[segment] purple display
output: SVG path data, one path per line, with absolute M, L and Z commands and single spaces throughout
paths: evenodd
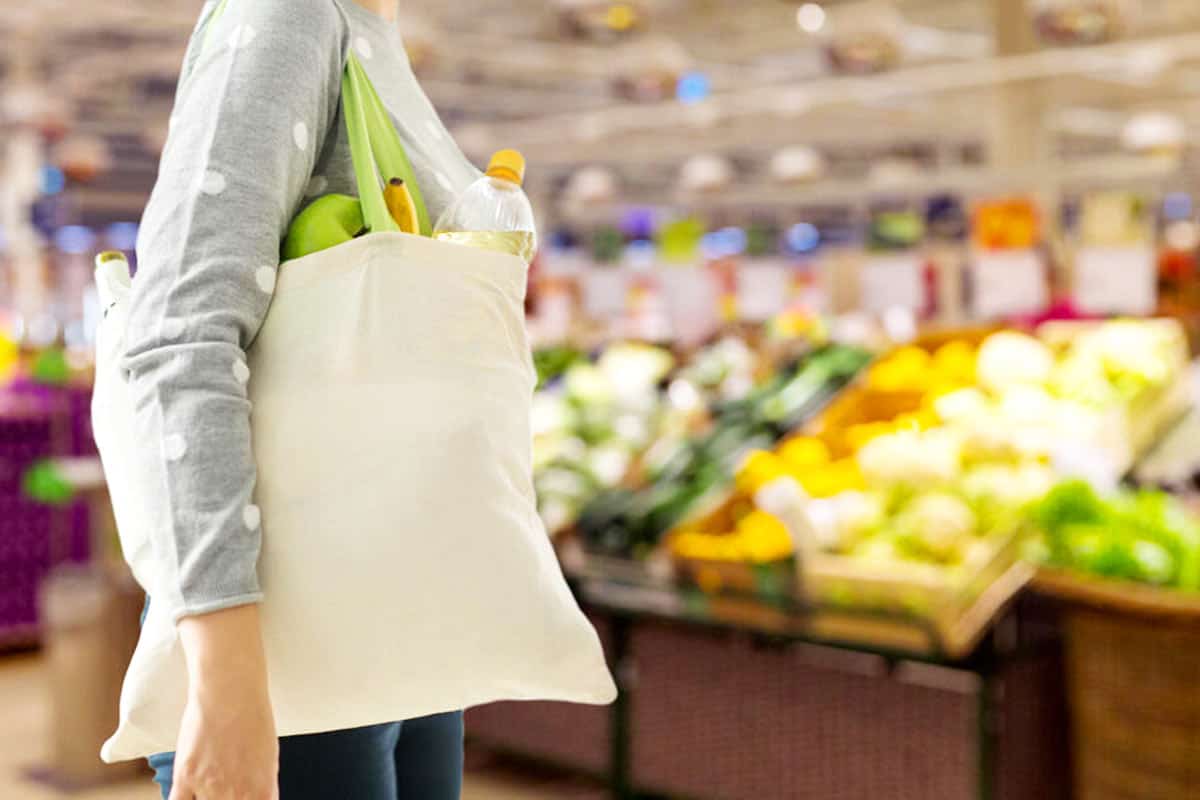
M 21 491 L 21 479 L 26 469 L 36 461 L 51 457 L 85 455 L 95 452 L 90 430 L 90 389 L 72 386 L 52 387 L 21 381 L 0 390 L 0 647 L 34 641 L 37 629 L 37 589 L 51 566 L 65 562 L 85 562 L 90 556 L 89 510 L 82 498 L 62 507 L 51 507 L 29 500 Z

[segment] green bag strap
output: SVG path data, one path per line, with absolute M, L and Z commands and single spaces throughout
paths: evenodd
M 431 235 L 432 229 L 425 202 L 413 169 L 402 142 L 387 110 L 357 57 L 352 52 L 348 57 L 343 85 L 343 98 L 354 95 L 359 99 L 366 136 L 372 156 L 366 163 L 376 167 L 386 179 L 397 177 L 402 179 L 411 193 L 421 235 Z M 346 113 L 348 129 L 352 124 L 358 124 L 358 116 Z M 347 91 L 347 84 L 353 85 L 352 91 Z
M 352 52 L 348 58 L 343 79 L 342 101 L 364 220 L 370 231 L 399 230 L 386 208 L 381 187 L 380 172 L 388 178 L 398 177 L 404 180 L 412 196 L 421 235 L 430 235 L 431 227 L 426 207 L 410 162 L 389 115 L 357 57 Z
M 342 82 L 342 105 L 348 134 L 352 160 L 364 222 L 370 232 L 390 231 L 398 232 L 399 228 L 387 209 L 376 164 L 367 120 L 361 81 L 355 79 L 353 71 L 348 61 Z
M 380 173 L 387 178 L 398 177 L 404 181 L 412 196 L 421 235 L 429 236 L 432 231 L 427 209 L 410 161 L 389 114 L 357 57 L 350 51 L 344 70 L 342 82 L 342 106 L 347 128 L 356 180 L 365 223 L 369 231 L 399 231 L 398 227 L 388 211 L 383 196 Z M 205 46 L 212 26 L 225 12 L 229 0 L 220 0 L 206 24 L 201 49 Z

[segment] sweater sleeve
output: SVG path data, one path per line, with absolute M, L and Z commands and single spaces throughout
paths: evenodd
M 151 544 L 159 568 L 156 586 L 145 588 L 177 618 L 261 600 L 257 571 L 262 519 L 252 499 L 256 475 L 251 446 L 246 351 L 261 325 L 273 293 L 281 239 L 302 198 L 327 131 L 336 114 L 347 35 L 345 21 L 330 0 L 227 0 L 220 18 L 199 24 L 179 91 L 158 176 L 140 230 L 123 364 L 135 400 L 138 459 L 145 491 L 159 510 Z

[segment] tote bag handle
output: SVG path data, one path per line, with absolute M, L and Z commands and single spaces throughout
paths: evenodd
M 404 180 L 412 196 L 421 235 L 431 235 L 431 226 L 427 210 L 411 164 L 388 113 L 356 56 L 350 52 L 343 77 L 342 103 L 363 214 L 367 228 L 372 232 L 400 230 L 386 208 L 379 174 Z
M 359 197 L 367 230 L 374 232 L 387 231 L 398 232 L 399 228 L 387 210 L 383 195 L 380 176 L 402 178 L 412 196 L 421 236 L 429 236 L 432 231 L 427 209 L 413 170 L 401 140 L 383 103 L 357 57 L 350 51 L 343 73 L 341 104 L 347 128 Z M 200 48 L 206 46 L 209 29 L 226 11 L 228 0 L 220 0 L 211 15 Z

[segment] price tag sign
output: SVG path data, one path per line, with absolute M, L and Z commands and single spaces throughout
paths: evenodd
M 1031 250 L 976 252 L 971 267 L 973 312 L 977 317 L 988 319 L 1017 315 L 1035 314 L 1045 309 L 1048 303 L 1048 292 L 1044 262 L 1039 252 Z
M 1153 313 L 1157 305 L 1157 295 L 1155 255 L 1151 248 L 1144 246 L 1124 247 L 1090 247 L 1081 249 L 1077 255 L 1075 275 L 1074 294 L 1076 304 L 1081 311 L 1097 314 L 1116 313 L 1142 315 Z
M 621 317 L 626 309 L 628 282 L 628 273 L 617 267 L 589 267 L 582 275 L 583 302 L 585 311 L 588 317 L 599 320 L 608 320 Z
M 658 269 L 656 274 L 670 325 L 677 338 L 684 342 L 700 341 L 718 327 L 719 292 L 715 277 L 709 269 L 699 266 L 666 266 Z
M 559 251 L 547 249 L 544 256 L 540 256 L 540 265 L 545 275 L 559 277 L 576 277 L 589 270 L 591 264 L 584 254 L 577 251 Z
M 785 309 L 792 290 L 792 271 L 785 263 L 765 260 L 746 263 L 737 273 L 737 305 L 739 317 L 746 320 L 763 321 L 770 319 Z
M 862 310 L 873 313 L 879 313 L 896 308 L 919 311 L 925 307 L 925 295 L 922 277 L 922 259 L 916 254 L 910 253 L 869 256 L 860 269 L 860 300 Z

